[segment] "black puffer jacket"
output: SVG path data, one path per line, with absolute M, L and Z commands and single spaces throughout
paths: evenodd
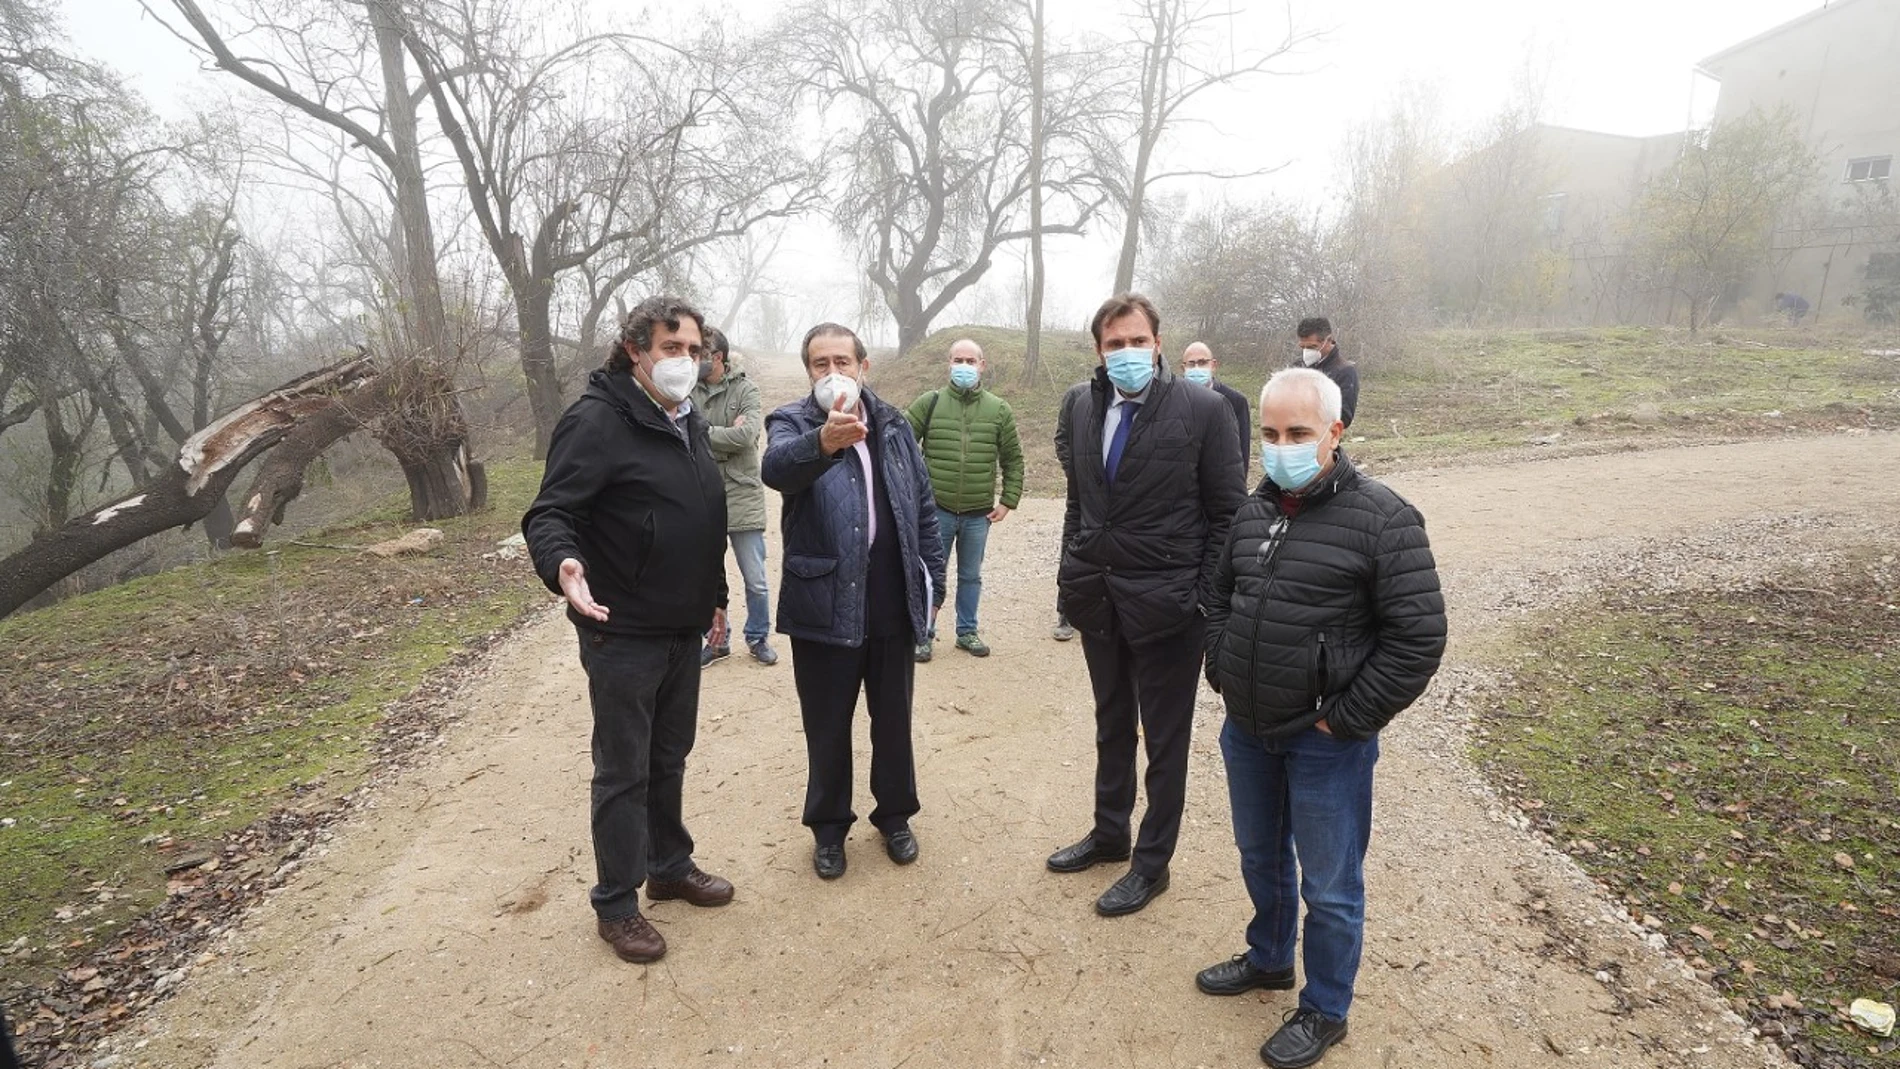
M 1267 480 L 1236 514 L 1215 578 L 1215 603 L 1209 610 L 1207 675 L 1224 699 L 1228 715 L 1257 737 L 1285 736 L 1302 731 L 1324 718 L 1336 736 L 1356 739 L 1370 737 L 1420 696 L 1436 671 L 1445 648 L 1447 628 L 1443 598 L 1422 518 L 1416 509 L 1385 485 L 1360 474 L 1341 450 L 1321 484 L 1306 494 L 1296 514 L 1288 519 L 1279 489 Z
M 596 370 L 581 397 L 563 414 L 552 435 L 541 490 L 522 520 L 522 528 L 536 571 L 550 591 L 559 594 L 559 564 L 569 556 L 581 560 L 592 598 L 610 610 L 609 621 L 597 622 L 568 610 L 569 617 L 579 628 L 626 634 L 674 634 L 704 631 L 728 598 L 724 564 L 726 509 L 721 475 L 710 448 L 707 423 L 694 411 L 687 415 L 683 435 L 628 373 Z
M 1073 387 L 1064 397 L 1058 421 L 1056 451 L 1063 460 L 1068 490 L 1058 582 L 1061 609 L 1076 629 L 1101 636 L 1116 626 L 1135 645 L 1172 635 L 1188 625 L 1212 594 L 1214 574 L 1230 520 L 1246 496 L 1240 456 L 1236 455 L 1233 415 L 1223 397 L 1159 371 L 1129 433 L 1114 488 L 1107 483 L 1103 454 L 1103 426 L 1111 385 L 1100 367 L 1092 380 Z

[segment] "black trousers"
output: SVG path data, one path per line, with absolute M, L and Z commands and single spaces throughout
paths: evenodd
M 587 630 L 580 631 L 580 658 L 588 679 L 593 714 L 591 824 L 598 880 L 589 897 L 601 920 L 617 920 L 639 914 L 639 887 L 647 878 L 676 879 L 689 873 L 694 842 L 682 823 L 682 788 L 685 763 L 695 741 L 700 684 L 699 635 L 625 636 Z
M 864 692 L 869 715 L 872 752 L 870 787 L 876 806 L 869 817 L 872 824 L 886 834 L 903 827 L 919 809 L 911 732 L 915 641 L 909 634 L 897 637 L 872 637 L 857 649 L 795 638 L 791 640 L 795 684 L 799 699 L 808 755 L 808 783 L 802 823 L 813 830 L 818 845 L 841 845 L 856 817 L 851 804 L 853 789 L 853 719 L 860 689 Z
M 1093 839 L 1105 848 L 1118 849 L 1130 843 L 1130 822 L 1136 795 L 1137 723 L 1145 743 L 1148 762 L 1144 782 L 1148 803 L 1133 850 L 1131 870 L 1154 879 L 1166 872 L 1176 847 L 1184 809 L 1194 706 L 1201 672 L 1204 624 L 1198 614 L 1189 628 L 1163 639 L 1133 647 L 1118 625 L 1110 635 L 1080 635 L 1096 704 L 1096 792 Z

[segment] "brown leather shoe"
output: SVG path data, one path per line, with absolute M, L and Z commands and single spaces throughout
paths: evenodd
M 598 922 L 597 931 L 601 938 L 610 944 L 619 958 L 630 963 L 644 964 L 659 960 L 667 951 L 665 940 L 644 916 L 634 916 L 612 921 L 602 920 Z
M 648 879 L 646 886 L 649 899 L 655 901 L 683 899 L 696 907 L 715 907 L 729 903 L 734 897 L 734 886 L 723 878 L 709 874 L 694 866 L 684 877 L 674 880 Z

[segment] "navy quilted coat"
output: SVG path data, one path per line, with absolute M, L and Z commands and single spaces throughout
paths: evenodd
M 870 551 L 864 534 L 869 518 L 863 468 L 852 448 L 825 457 L 818 436 L 827 415 L 809 394 L 772 412 L 766 419 L 767 446 L 760 470 L 764 483 L 782 494 L 782 567 L 777 630 L 791 637 L 850 647 L 862 646 L 867 633 L 865 593 Z M 866 389 L 861 392 L 861 410 L 869 412 L 879 444 L 880 471 L 895 517 L 912 627 L 917 636 L 928 633 L 931 610 L 944 600 L 945 558 L 939 535 L 934 495 L 919 448 L 904 414 Z

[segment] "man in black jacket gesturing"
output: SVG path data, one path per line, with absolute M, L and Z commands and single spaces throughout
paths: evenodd
M 1159 316 L 1147 298 L 1132 293 L 1110 299 L 1095 314 L 1091 328 L 1101 364 L 1092 380 L 1073 387 L 1062 401 L 1057 430 L 1057 456 L 1064 458 L 1067 498 L 1059 576 L 1060 608 L 1081 635 L 1096 705 L 1096 791 L 1093 829 L 1083 840 L 1053 853 L 1046 864 L 1055 872 L 1079 872 L 1099 863 L 1132 858 L 1131 870 L 1097 900 L 1097 912 L 1111 916 L 1137 912 L 1165 889 L 1183 812 L 1191 728 L 1203 643 L 1203 610 L 1229 523 L 1245 493 L 1231 410 L 1218 395 L 1172 377 L 1160 363 Z M 1135 798 L 1137 724 L 1146 740 L 1148 806 L 1131 852 L 1130 822 Z
M 600 935 L 624 961 L 650 963 L 665 954 L 666 942 L 639 911 L 639 889 L 644 881 L 651 900 L 683 899 L 697 906 L 721 906 L 733 898 L 731 883 L 697 869 L 681 813 L 684 764 L 694 742 L 700 684 L 700 637 L 715 646 L 726 642 L 725 501 L 721 475 L 711 452 L 706 421 L 686 401 L 697 379 L 703 322 L 700 314 L 680 299 L 655 296 L 628 313 L 615 351 L 553 431 L 541 491 L 523 519 L 523 529 L 537 572 L 549 589 L 564 596 L 579 637 L 594 718 L 591 821 L 598 880 L 591 893 Z
M 1227 707 L 1221 742 L 1244 881 L 1254 905 L 1245 952 L 1201 971 L 1196 984 L 1208 994 L 1232 995 L 1256 988 L 1291 989 L 1299 900 L 1305 900 L 1304 983 L 1297 1008 L 1260 1050 L 1267 1064 L 1285 1069 L 1311 1065 L 1343 1037 L 1363 942 L 1365 895 L 1362 869 L 1371 829 L 1373 773 L 1381 728 L 1423 693 L 1443 657 L 1447 632 L 1443 598 L 1421 515 L 1397 493 L 1357 471 L 1338 445 L 1344 430 L 1339 386 L 1321 371 L 1303 368 L 1278 371 L 1262 390 L 1262 462 L 1267 478 L 1236 514 L 1216 574 L 1207 627 L 1207 676 Z

